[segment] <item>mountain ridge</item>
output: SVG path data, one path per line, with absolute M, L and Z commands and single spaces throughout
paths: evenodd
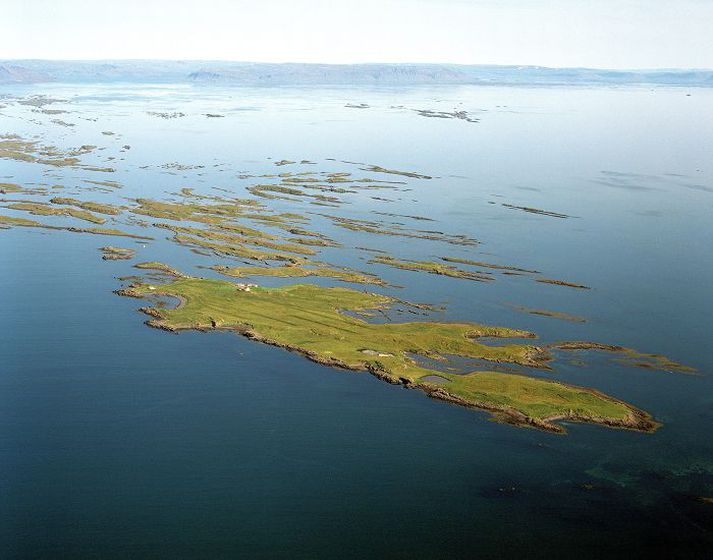
M 221 61 L 130 60 L 69 61 L 65 60 L 0 60 L 0 84 L 21 84 L 51 82 L 80 83 L 142 82 L 147 83 L 185 83 L 258 86 L 309 85 L 587 85 L 603 84 L 616 85 L 654 85 L 708 87 L 713 86 L 713 69 L 668 69 L 613 70 L 582 68 L 554 68 L 539 66 L 473 65 L 419 63 L 374 63 L 350 64 L 229 62 Z

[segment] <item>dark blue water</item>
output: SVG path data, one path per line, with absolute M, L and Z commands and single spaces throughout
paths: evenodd
M 444 404 L 365 375 L 333 370 L 229 334 L 167 333 L 144 327 L 137 300 L 114 296 L 119 276 L 135 273 L 130 262 L 103 262 L 96 248 L 107 243 L 138 247 L 140 260 L 161 260 L 188 271 L 221 259 L 202 257 L 164 239 L 144 244 L 67 233 L 17 229 L 0 231 L 0 558 L 473 558 L 636 558 L 640 557 L 707 558 L 713 544 L 713 506 L 699 499 L 713 494 L 713 360 L 711 356 L 713 182 L 710 91 L 680 91 L 475 88 L 419 91 L 283 91 L 89 87 L 79 90 L 56 86 L 40 92 L 71 98 L 73 129 L 37 124 L 17 108 L 2 111 L 2 132 L 38 133 L 61 146 L 96 143 L 118 158 L 113 178 L 126 186 L 111 197 L 165 197 L 187 185 L 209 194 L 211 186 L 242 190 L 237 171 L 272 172 L 268 157 L 321 161 L 319 169 L 342 170 L 330 157 L 422 172 L 439 177 L 408 192 L 360 194 L 335 214 L 374 220 L 371 210 L 427 215 L 437 220 L 412 226 L 470 235 L 483 241 L 475 248 L 349 232 L 316 217 L 314 222 L 349 248 L 325 251 L 324 260 L 374 271 L 405 288 L 386 290 L 408 300 L 445 304 L 439 319 L 479 321 L 535 330 L 544 340 L 593 339 L 665 354 L 701 369 L 701 377 L 623 367 L 601 357 L 584 355 L 585 367 L 563 361 L 549 377 L 602 390 L 651 411 L 665 426 L 653 436 L 572 424 L 566 437 L 490 423 L 486 414 Z M 448 255 L 515 265 L 593 286 L 587 293 L 506 276 L 486 285 L 368 264 L 356 246 L 379 247 L 401 257 L 427 259 Z M 80 184 L 86 173 L 1 161 L 3 181 Z M 423 118 L 390 105 L 449 109 L 458 102 L 481 114 L 481 124 Z M 512 304 L 587 316 L 585 325 L 518 313 Z M 174 174 L 140 166 L 174 162 L 224 166 Z M 541 208 L 577 216 L 566 220 L 526 214 L 500 206 L 500 202 Z M 145 110 L 184 110 L 190 117 L 168 121 L 145 116 Z M 342 104 L 364 101 L 374 108 L 357 112 Z M 227 118 L 204 120 L 201 112 L 223 112 Z M 401 198 L 393 203 L 373 202 L 371 195 Z M 119 139 L 102 137 L 101 130 L 117 131 Z

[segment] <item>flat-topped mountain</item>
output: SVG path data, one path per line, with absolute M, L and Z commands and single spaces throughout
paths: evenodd
M 611 70 L 576 68 L 552 68 L 536 66 L 457 65 L 451 64 L 353 64 L 263 63 L 212 61 L 160 61 L 142 60 L 98 61 L 0 60 L 0 83 L 85 82 L 199 83 L 233 85 L 425 85 L 480 84 L 507 85 L 620 84 L 651 84 L 681 86 L 713 86 L 713 70 Z

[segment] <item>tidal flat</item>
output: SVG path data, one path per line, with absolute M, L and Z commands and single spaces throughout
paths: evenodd
M 189 557 L 196 544 L 207 557 L 274 557 L 289 549 L 304 558 L 330 557 L 348 541 L 357 553 L 466 558 L 474 549 L 492 557 L 515 530 L 522 555 L 542 545 L 584 557 L 587 542 L 599 559 L 620 552 L 653 554 L 659 544 L 676 542 L 693 557 L 711 544 L 712 449 L 709 440 L 713 361 L 707 349 L 713 269 L 709 256 L 712 171 L 706 159 L 710 145 L 682 132 L 708 118 L 706 90 L 686 99 L 680 90 L 512 88 L 274 90 L 131 85 L 43 85 L 7 90 L 0 113 L 0 231 L 4 410 L 11 420 L 1 426 L 0 476 L 12 484 L 1 507 L 0 538 L 19 559 L 71 541 L 78 556 L 127 557 L 138 552 L 116 544 L 122 526 L 145 535 L 140 553 L 158 553 L 158 542 L 175 542 L 175 555 Z M 647 189 L 602 185 L 601 177 L 617 178 Z M 160 524 L 128 512 L 152 511 L 161 504 Z M 400 521 L 404 507 L 415 513 L 417 525 Z M 307 536 L 318 526 L 328 542 Z M 58 113 L 71 127 L 52 124 Z M 671 120 L 653 119 L 665 109 Z

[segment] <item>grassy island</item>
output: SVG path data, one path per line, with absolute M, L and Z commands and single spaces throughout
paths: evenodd
M 120 214 L 121 210 L 112 205 L 88 201 L 83 201 L 72 198 L 59 197 L 55 197 L 50 200 L 50 203 L 57 205 L 74 206 L 86 211 L 91 212 L 115 216 Z
M 526 331 L 468 323 L 415 322 L 411 323 L 370 323 L 342 312 L 386 308 L 396 301 L 386 296 L 343 288 L 330 288 L 299 284 L 276 288 L 264 288 L 212 279 L 177 277 L 165 283 L 138 282 L 116 292 L 121 295 L 140 298 L 163 295 L 174 297 L 181 302 L 175 310 L 147 306 L 141 310 L 151 316 L 149 326 L 173 331 L 188 330 L 231 330 L 252 339 L 298 352 L 314 361 L 336 367 L 370 372 L 382 380 L 422 390 L 432 397 L 491 412 L 500 421 L 561 433 L 566 431 L 557 421 L 586 422 L 650 432 L 659 426 L 648 413 L 598 391 L 535 377 L 490 371 L 480 371 L 459 375 L 420 366 L 412 356 L 417 355 L 445 361 L 449 355 L 496 363 L 508 363 L 544 369 L 553 357 L 547 349 L 525 343 L 493 344 L 498 338 L 533 339 L 535 335 Z
M 315 277 L 334 278 L 343 282 L 364 284 L 385 285 L 387 283 L 375 276 L 343 268 L 334 268 L 322 265 L 307 267 L 296 265 L 287 265 L 276 267 L 259 267 L 255 266 L 231 267 L 216 265 L 210 268 L 224 275 L 238 278 L 262 276 L 267 277 L 293 278 L 302 277 Z
M 122 248 L 110 246 L 100 247 L 100 251 L 104 254 L 102 255 L 103 260 L 128 260 L 132 259 L 135 255 L 136 251 L 134 249 Z
M 102 218 L 84 210 L 78 210 L 73 208 L 59 207 L 53 207 L 43 203 L 33 202 L 22 202 L 15 203 L 5 206 L 6 208 L 19 211 L 24 211 L 33 215 L 46 216 L 64 216 L 71 217 L 85 221 L 98 224 L 102 224 L 106 223 L 106 219 Z
M 52 225 L 24 218 L 15 217 L 0 215 L 0 227 L 25 227 L 43 229 L 58 231 L 66 231 L 76 233 L 83 233 L 124 237 L 140 240 L 152 240 L 153 238 L 148 236 L 144 236 L 128 233 L 117 229 L 93 227 L 89 228 L 69 227 Z
M 429 261 L 407 260 L 397 259 L 393 257 L 380 255 L 371 260 L 371 263 L 387 265 L 395 268 L 413 271 L 452 277 L 482 282 L 492 281 L 494 277 L 487 275 L 490 273 L 467 271 L 456 267 L 452 265 Z

